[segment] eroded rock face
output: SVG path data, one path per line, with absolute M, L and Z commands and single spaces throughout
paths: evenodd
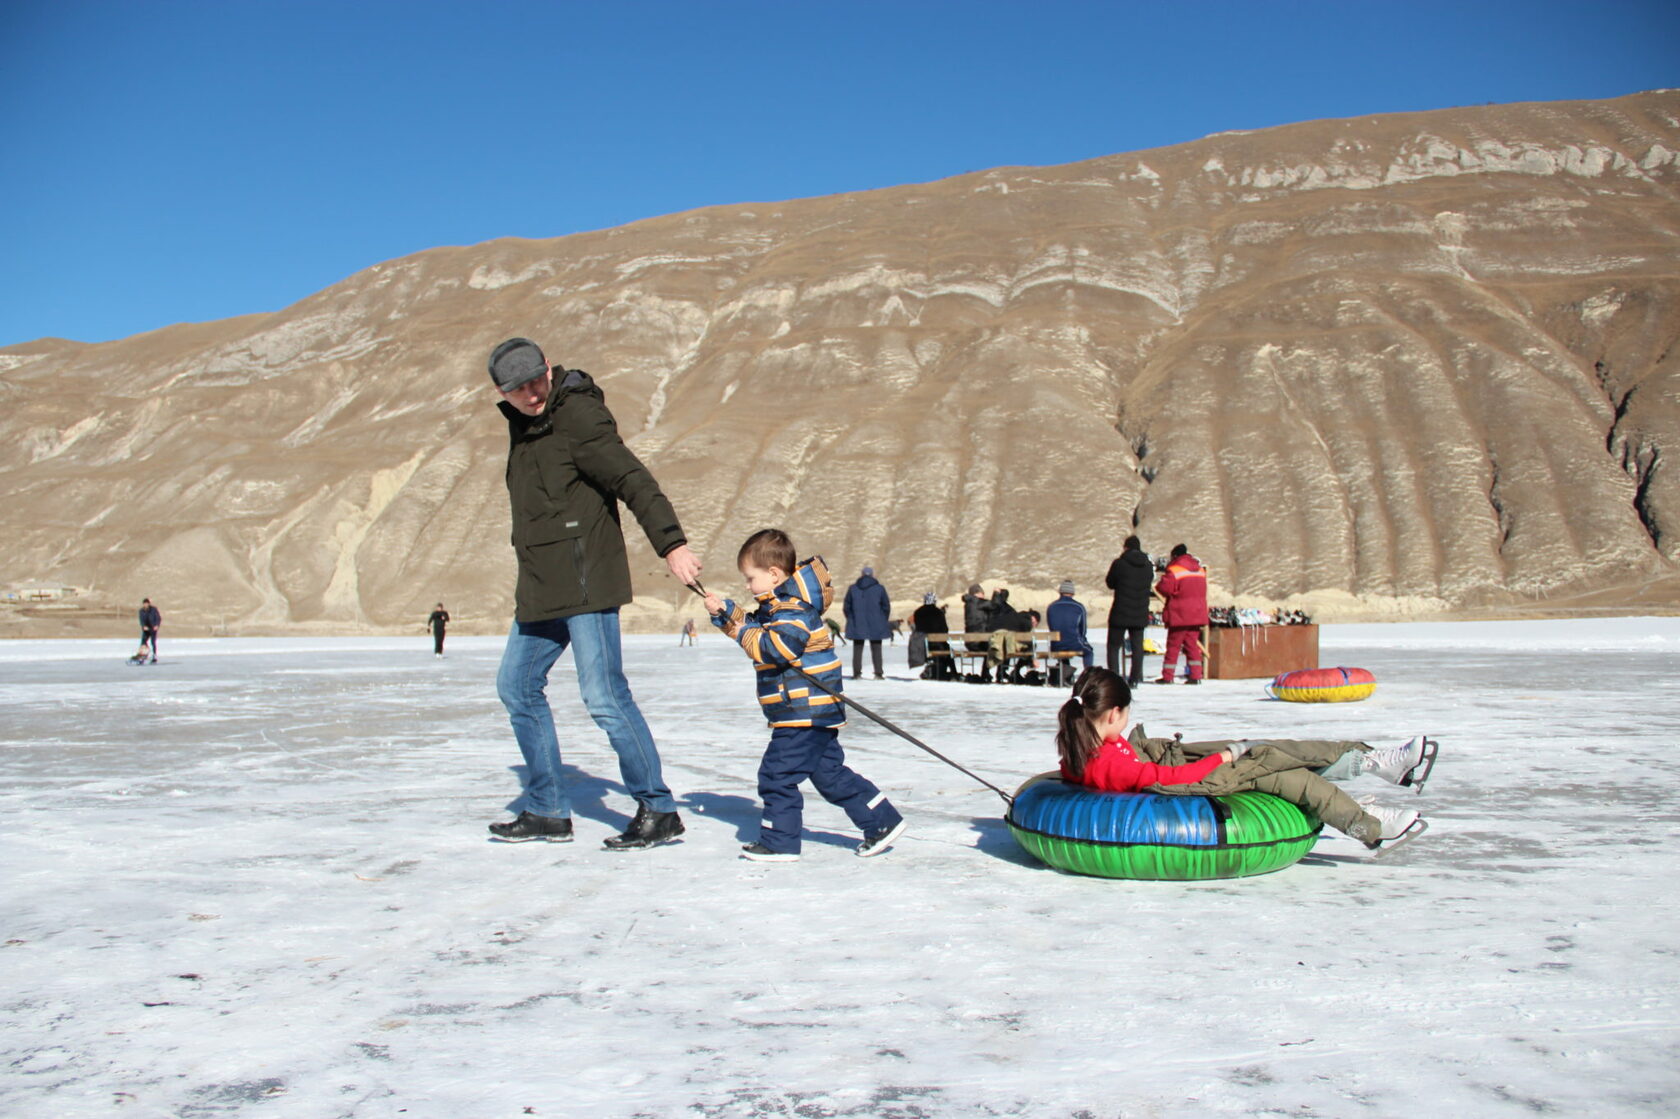
M 734 586 L 734 549 L 755 528 L 779 524 L 847 581 L 870 562 L 907 612 L 924 589 L 953 597 L 972 581 L 1012 584 L 1028 604 L 1070 576 L 1099 614 L 1101 573 L 1133 526 L 1153 552 L 1183 540 L 1212 568 L 1215 594 L 1380 611 L 1472 611 L 1524 603 L 1660 606 L 1680 553 L 1680 305 L 1680 92 L 1598 102 L 1504 106 L 1304 124 L 1058 167 L 1000 169 L 924 185 L 776 204 L 713 208 L 565 238 L 438 249 L 373 267 L 286 310 L 87 345 L 48 340 L 0 349 L 3 581 L 87 587 L 89 600 L 125 604 L 149 593 L 178 619 L 335 630 L 417 624 L 440 597 L 466 625 L 494 631 L 510 616 L 513 575 L 502 477 L 506 440 L 482 364 L 496 341 L 520 333 L 600 380 L 625 434 L 671 495 L 716 587 Z M 667 626 L 696 610 L 630 524 L 639 595 L 626 623 Z

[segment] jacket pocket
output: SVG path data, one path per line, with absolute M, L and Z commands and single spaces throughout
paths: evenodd
M 585 602 L 587 594 L 587 568 L 584 552 L 585 528 L 580 520 L 552 518 L 519 526 L 514 535 L 519 559 L 519 600 L 523 613 L 544 614 L 566 609 Z

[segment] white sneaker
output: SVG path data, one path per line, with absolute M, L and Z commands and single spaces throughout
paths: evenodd
M 1364 757 L 1360 773 L 1373 775 L 1396 785 L 1405 784 L 1412 771 L 1423 761 L 1425 736 L 1420 735 L 1401 746 L 1371 750 Z
M 901 818 L 897 823 L 888 828 L 866 835 L 854 852 L 860 857 L 871 857 L 884 853 L 905 830 L 907 826 L 907 820 Z

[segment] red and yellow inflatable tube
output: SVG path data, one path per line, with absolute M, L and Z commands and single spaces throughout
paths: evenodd
M 1277 699 L 1295 702 L 1321 703 L 1358 701 L 1369 697 L 1377 686 L 1372 672 L 1359 668 L 1337 667 L 1298 670 L 1278 675 L 1266 688 L 1268 694 Z

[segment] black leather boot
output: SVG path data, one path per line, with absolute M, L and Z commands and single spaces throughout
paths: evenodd
M 573 838 L 573 824 L 571 818 L 548 817 L 539 816 L 524 811 L 513 821 L 487 825 L 495 840 L 503 842 L 525 842 L 530 841 L 571 842 Z
M 628 850 L 646 848 L 677 840 L 686 830 L 677 812 L 658 812 L 650 810 L 645 804 L 638 802 L 638 811 L 624 833 L 604 840 L 604 847 L 613 850 Z

